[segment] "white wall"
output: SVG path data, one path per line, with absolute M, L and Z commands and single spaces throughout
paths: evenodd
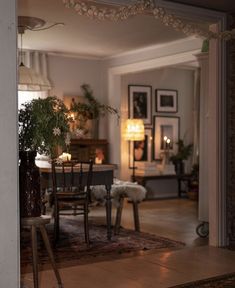
M 0 157 L 2 165 L 0 167 L 0 225 L 1 229 L 0 238 L 0 287 L 15 288 L 19 287 L 19 236 L 18 223 L 19 219 L 18 180 L 18 163 L 17 120 L 16 73 L 17 64 L 16 57 L 16 13 L 15 0 L 10 0 L 6 1 L 0 1 L 0 52 L 0 61 L 1 65 L 0 76 L 0 129 L 1 141 Z
M 180 138 L 185 139 L 185 143 L 189 144 L 193 142 L 193 98 L 194 76 L 194 72 L 190 70 L 175 68 L 162 68 L 159 69 L 143 72 L 124 75 L 121 78 L 121 93 L 122 97 L 121 106 L 122 115 L 123 119 L 127 119 L 128 103 L 128 85 L 148 85 L 152 86 L 152 115 L 165 116 L 180 116 Z M 178 113 L 155 113 L 155 89 L 172 89 L 178 91 Z M 128 168 L 128 160 L 126 156 L 128 155 L 128 144 L 126 141 L 122 141 L 122 148 L 121 155 L 123 155 L 121 162 L 122 171 L 121 172 L 121 177 L 127 179 L 130 172 Z M 153 127 L 153 125 L 149 126 L 147 127 Z

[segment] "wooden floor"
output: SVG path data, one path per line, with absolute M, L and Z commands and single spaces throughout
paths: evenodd
M 140 204 L 140 215 L 141 231 L 147 232 L 177 240 L 184 242 L 188 246 L 198 246 L 205 245 L 208 243 L 207 239 L 203 239 L 197 236 L 196 232 L 196 228 L 199 223 L 198 218 L 198 202 L 185 199 L 168 199 L 170 200 L 165 200 L 145 201 Z M 126 208 L 123 212 L 123 218 L 122 225 L 129 228 L 133 227 L 133 223 L 132 212 L 130 204 L 126 204 Z
M 66 268 L 60 270 L 65 288 L 89 288 L 93 287 L 100 288 L 112 287 L 117 288 L 164 288 L 194 280 L 211 277 L 227 273 L 235 272 L 235 253 L 227 250 L 210 247 L 207 244 L 207 240 L 199 238 L 195 232 L 196 227 L 199 223 L 197 219 L 197 203 L 186 199 L 176 199 L 172 200 L 147 201 L 142 203 L 140 207 L 141 230 L 184 242 L 186 243 L 185 248 L 180 250 L 154 253 L 141 255 L 130 258 L 123 258 L 115 261 L 111 259 L 107 261 L 97 263 Z M 51 288 L 56 287 L 56 282 L 52 271 L 43 271 L 40 276 L 40 287 L 47 288 Z M 126 203 L 124 211 L 122 225 L 128 228 L 133 227 L 133 223 L 131 205 Z M 91 217 L 96 217 L 104 220 L 104 209 L 97 208 L 91 212 Z M 26 287 L 33 287 L 32 280 L 32 274 L 26 274 L 22 276 Z

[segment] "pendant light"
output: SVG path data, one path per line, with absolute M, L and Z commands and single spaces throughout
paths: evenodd
M 23 54 L 22 49 L 23 35 L 25 32 L 25 30 L 38 31 L 45 30 L 50 28 L 56 25 L 63 25 L 63 23 L 56 23 L 48 27 L 44 27 L 45 23 L 45 21 L 39 18 L 26 16 L 19 16 L 18 19 L 18 32 L 21 36 L 20 60 L 20 64 L 18 68 L 18 90 L 21 91 L 46 91 L 51 89 L 52 87 L 49 80 L 45 77 L 42 75 L 38 73 L 33 69 L 25 66 L 23 62 Z
M 50 83 L 48 79 L 35 71 L 34 69 L 26 67 L 23 63 L 24 62 L 21 62 L 18 68 L 18 91 L 46 91 L 51 89 L 52 88 Z

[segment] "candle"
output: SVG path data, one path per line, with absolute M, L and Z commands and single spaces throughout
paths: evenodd
M 98 157 L 96 157 L 95 160 L 95 164 L 102 164 L 102 159 L 101 159 Z
M 164 136 L 163 140 L 164 138 L 164 146 L 163 144 L 164 148 L 163 146 L 164 150 L 167 148 L 167 138 L 168 140 L 167 136 Z
M 64 161 L 71 161 L 71 154 L 63 152 L 62 155 L 61 155 L 58 157 Z

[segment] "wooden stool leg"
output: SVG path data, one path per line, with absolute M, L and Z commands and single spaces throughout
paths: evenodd
M 53 269 L 58 283 L 59 288 L 61 288 L 63 287 L 59 272 L 58 271 L 55 262 L 53 254 L 49 240 L 47 234 L 46 230 L 44 226 L 45 225 L 39 225 L 40 229 L 44 243 L 48 253 Z
M 60 221 L 59 214 L 59 205 L 57 201 L 58 200 L 55 200 L 54 211 L 54 247 L 59 239 L 59 234 L 60 230 L 59 229 L 60 224 L 59 221 Z
M 32 248 L 33 266 L 33 272 L 34 284 L 34 288 L 38 288 L 39 287 L 38 274 L 38 264 L 37 241 L 37 234 L 36 227 L 37 226 L 33 225 L 31 227 L 31 234 Z
M 134 223 L 135 225 L 135 231 L 140 232 L 140 223 L 139 219 L 138 206 L 138 202 L 132 202 L 133 206 Z
M 119 234 L 120 227 L 121 221 L 121 219 L 123 207 L 124 198 L 122 197 L 121 196 L 119 203 L 119 207 L 117 209 L 116 216 L 115 225 L 114 232 L 115 234 Z

